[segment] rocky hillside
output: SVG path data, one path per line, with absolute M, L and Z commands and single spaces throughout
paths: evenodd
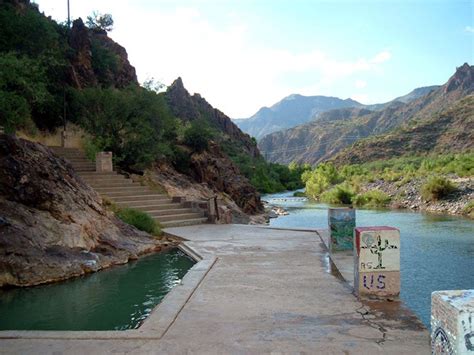
M 166 98 L 169 106 L 174 115 L 185 122 L 199 120 L 204 120 L 210 123 L 212 127 L 216 128 L 221 133 L 220 140 L 225 141 L 230 141 L 230 143 L 237 146 L 253 157 L 258 157 L 260 154 L 256 144 L 249 135 L 244 133 L 232 122 L 230 118 L 220 111 L 214 108 L 199 94 L 195 94 L 191 96 L 184 86 L 181 78 L 177 78 L 168 89 L 166 93 Z
M 426 119 L 411 120 L 403 124 L 397 129 L 384 134 L 361 140 L 334 156 L 333 160 L 340 164 L 351 164 L 382 159 L 397 157 L 410 153 L 414 154 L 460 152 L 474 150 L 474 95 L 469 95 L 454 103 L 449 107 L 437 113 Z
M 348 115 L 341 114 L 340 112 L 328 113 L 330 118 L 319 120 L 284 131 L 274 133 L 263 138 L 259 143 L 259 147 L 265 157 L 272 162 L 288 163 L 292 161 L 303 162 L 313 164 L 332 158 L 343 149 L 364 138 L 387 132 L 397 128 L 407 122 L 414 122 L 432 119 L 431 123 L 440 130 L 444 130 L 448 122 L 444 120 L 437 120 L 442 112 L 450 107 L 457 101 L 474 92 L 474 68 L 466 63 L 457 69 L 454 75 L 449 79 L 447 83 L 431 91 L 426 95 L 406 103 L 395 101 L 382 110 L 370 112 L 354 110 Z M 460 125 L 464 122 L 461 118 Z
M 0 138 L 0 287 L 9 285 L 26 286 L 61 280 L 99 270 L 115 264 L 121 264 L 142 254 L 159 250 L 161 241 L 122 222 L 104 208 L 100 198 L 95 191 L 81 180 L 67 162 L 53 154 L 51 150 L 43 146 L 2 134 Z
M 259 140 L 270 133 L 297 126 L 316 119 L 320 113 L 333 109 L 363 106 L 359 103 L 350 99 L 343 100 L 335 97 L 317 96 L 306 96 L 294 94 L 287 97 L 270 107 L 263 107 L 255 114 L 247 119 L 235 119 L 234 122 L 245 132 Z
M 73 22 L 70 34 L 67 41 L 74 52 L 70 60 L 69 76 L 68 81 L 73 87 L 80 89 L 86 87 L 92 87 L 96 86 L 100 83 L 104 83 L 119 88 L 123 88 L 131 84 L 138 85 L 135 69 L 128 60 L 128 56 L 125 48 L 121 46 L 110 38 L 105 31 L 87 28 L 80 18 Z M 110 65 L 106 65 L 106 61 L 110 61 Z

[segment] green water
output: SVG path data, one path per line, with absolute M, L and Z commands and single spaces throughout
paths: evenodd
M 121 330 L 138 328 L 143 321 L 170 290 L 177 285 L 186 273 L 193 266 L 194 261 L 177 249 L 171 250 L 152 255 L 130 263 L 71 280 L 55 284 L 26 288 L 18 288 L 0 291 L 0 330 Z

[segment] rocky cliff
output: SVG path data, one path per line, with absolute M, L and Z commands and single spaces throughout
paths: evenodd
M 331 158 L 345 148 L 362 139 L 384 133 L 400 127 L 406 122 L 427 120 L 436 117 L 442 117 L 438 115 L 460 99 L 474 92 L 474 82 L 473 78 L 474 68 L 466 63 L 457 69 L 454 75 L 443 85 L 432 90 L 426 95 L 408 102 L 394 101 L 381 110 L 368 112 L 353 110 L 350 116 L 329 112 L 326 119 L 318 120 L 281 132 L 274 133 L 263 138 L 259 143 L 259 147 L 265 157 L 272 162 L 288 163 L 294 161 L 314 164 Z M 439 129 L 443 131 L 445 127 L 442 119 L 439 123 Z
M 70 34 L 68 38 L 70 46 L 74 51 L 70 61 L 70 83 L 77 88 L 92 87 L 97 85 L 101 81 L 107 84 L 118 88 L 122 88 L 132 84 L 138 84 L 135 69 L 128 60 L 128 55 L 124 47 L 121 46 L 110 38 L 105 31 L 94 29 L 90 29 L 85 26 L 81 18 L 73 22 Z M 93 59 L 93 54 L 97 57 Z
M 240 147 L 251 156 L 256 157 L 260 155 L 256 144 L 249 135 L 244 133 L 232 122 L 230 118 L 220 111 L 214 108 L 202 97 L 198 94 L 190 95 L 188 91 L 184 87 L 182 79 L 178 77 L 168 89 L 166 93 L 167 102 L 174 115 L 184 121 L 190 121 L 202 119 L 208 122 L 222 133 L 221 140 L 230 140 L 232 144 Z
M 244 133 L 222 112 L 214 108 L 203 98 L 198 94 L 190 95 L 183 85 L 182 79 L 178 78 L 167 90 L 166 97 L 169 107 L 175 116 L 186 122 L 197 120 L 203 120 L 216 129 L 219 133 L 209 145 L 208 149 L 203 152 L 190 152 L 190 168 L 187 175 L 199 184 L 205 184 L 215 193 L 224 193 L 235 203 L 238 209 L 233 208 L 238 216 L 242 213 L 254 215 L 263 212 L 263 206 L 260 200 L 260 195 L 250 183 L 248 179 L 242 175 L 238 168 L 224 152 L 221 148 L 221 144 L 229 144 L 252 157 L 259 157 L 260 155 L 255 142 L 248 135 Z M 168 166 L 164 171 L 169 172 Z
M 27 286 L 65 279 L 101 269 L 116 264 L 125 263 L 139 255 L 160 249 L 160 242 L 155 238 L 120 221 L 103 207 L 99 196 L 77 176 L 72 168 L 67 162 L 56 156 L 47 147 L 2 134 L 0 138 L 0 286 Z

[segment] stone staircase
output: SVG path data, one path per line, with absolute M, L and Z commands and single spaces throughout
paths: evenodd
M 131 180 L 122 175 L 115 172 L 107 173 L 97 173 L 95 163 L 89 161 L 85 155 L 81 150 L 74 148 L 50 147 L 56 154 L 69 161 L 79 176 L 96 190 L 100 194 L 113 202 L 120 207 L 129 207 L 143 211 L 150 215 L 164 227 L 171 227 L 184 226 L 204 223 L 208 220 L 201 213 L 193 212 L 192 208 L 187 208 L 180 203 L 174 202 L 169 196 L 154 191 L 149 188 Z

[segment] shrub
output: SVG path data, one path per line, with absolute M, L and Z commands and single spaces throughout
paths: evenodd
M 325 192 L 321 195 L 321 199 L 323 202 L 335 204 L 351 204 L 354 196 L 354 192 L 346 186 L 339 185 Z
M 473 218 L 474 220 L 474 200 L 470 200 L 463 209 L 462 212 L 463 214 L 468 216 L 469 218 Z
M 456 190 L 456 186 L 452 182 L 447 179 L 439 176 L 435 176 L 428 179 L 425 184 L 422 185 L 421 190 L 421 194 L 424 200 L 429 201 L 434 201 L 439 200 L 444 198 L 451 193 Z
M 382 191 L 378 190 L 372 190 L 365 193 L 359 194 L 352 199 L 353 204 L 357 206 L 370 207 L 382 207 L 387 206 L 391 199 L 387 194 Z
M 190 147 L 197 152 L 201 152 L 208 148 L 208 144 L 213 135 L 211 130 L 206 122 L 202 120 L 197 120 L 192 122 L 190 126 L 185 130 L 184 135 L 184 143 Z
M 332 163 L 321 163 L 312 171 L 305 171 L 302 175 L 302 179 L 306 186 L 306 194 L 310 197 L 314 199 L 318 199 L 322 193 L 332 185 L 337 184 L 335 183 L 340 182 L 341 178 L 338 173 L 336 169 Z
M 151 216 L 144 212 L 131 208 L 124 208 L 120 209 L 116 212 L 116 216 L 126 223 L 132 225 L 138 229 L 157 236 L 161 235 L 161 230 L 160 226 Z

